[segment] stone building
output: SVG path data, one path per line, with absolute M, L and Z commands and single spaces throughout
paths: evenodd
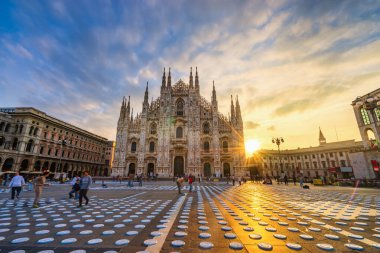
M 117 128 L 115 155 L 112 172 L 113 176 L 125 176 L 132 174 L 158 175 L 164 177 L 168 177 L 187 174 L 202 175 L 206 177 L 215 176 L 225 176 L 243 174 L 245 161 L 243 122 L 238 97 L 234 103 L 231 95 L 231 104 L 230 119 L 218 112 L 218 102 L 214 83 L 210 103 L 200 93 L 200 83 L 197 69 L 194 77 L 191 69 L 188 84 L 181 80 L 172 84 L 170 69 L 166 78 L 165 69 L 162 78 L 160 96 L 149 103 L 148 98 L 148 83 L 147 85 L 142 104 L 142 112 L 135 116 L 131 113 L 130 100 L 123 98 Z
M 115 141 L 108 141 L 105 153 L 105 169 L 108 171 L 107 176 L 111 174 L 112 172 L 112 166 L 114 158 L 115 145 Z
M 80 173 L 86 169 L 93 175 L 107 175 L 108 171 L 105 168 L 105 150 L 107 146 L 107 139 L 91 133 L 65 122 L 48 115 L 45 113 L 36 109 L 28 107 L 21 107 L 17 108 L 0 108 L 0 165 L 1 171 L 40 171 L 45 169 L 58 173 L 65 172 L 70 176 L 75 173 Z
M 261 150 L 251 158 L 248 161 L 248 165 L 251 169 L 251 174 L 260 174 L 262 177 L 268 175 L 274 177 L 280 176 L 282 171 L 290 177 L 302 175 L 311 178 L 318 178 L 321 176 L 340 178 L 350 178 L 354 176 L 354 172 L 352 166 L 352 160 L 350 156 L 351 153 L 362 149 L 362 142 L 353 140 L 340 141 L 334 142 L 327 142 L 321 130 L 319 132 L 319 146 L 278 151 L 279 150 Z

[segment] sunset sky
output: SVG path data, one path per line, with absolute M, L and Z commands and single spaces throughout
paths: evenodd
M 351 103 L 355 98 L 380 87 L 380 1 L 342 1 L 338 0 L 298 1 L 275 0 L 271 1 L 223 1 L 219 0 L 179 1 L 94 1 L 0 1 L 0 107 L 35 107 L 53 116 L 110 139 L 115 139 L 116 127 L 122 96 L 130 96 L 135 112 L 140 112 L 146 81 L 150 86 L 150 97 L 158 97 L 163 68 L 172 67 L 172 78 L 174 82 L 181 78 L 188 83 L 189 68 L 197 66 L 200 77 L 201 94 L 210 101 L 213 79 L 216 87 L 220 111 L 228 116 L 231 94 L 239 96 L 245 128 L 245 139 L 258 139 L 264 148 L 276 148 L 271 142 L 271 138 L 280 136 L 286 139 L 283 148 L 308 147 L 318 145 L 318 126 L 322 129 L 328 142 L 360 138 Z

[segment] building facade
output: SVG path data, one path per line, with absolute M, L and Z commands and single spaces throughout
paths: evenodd
M 107 139 L 91 133 L 48 115 L 43 112 L 33 108 L 23 107 L 18 108 L 0 108 L 0 165 L 1 171 L 35 171 L 48 170 L 54 173 L 66 173 L 70 176 L 87 170 L 93 175 L 108 175 L 109 173 L 105 168 L 105 152 L 107 145 Z
M 170 69 L 167 77 L 164 69 L 162 79 L 160 96 L 149 104 L 148 97 L 148 85 L 147 85 L 142 105 L 142 112 L 134 116 L 131 112 L 130 101 L 123 98 L 117 128 L 115 155 L 112 172 L 112 176 L 125 176 L 132 174 L 156 175 L 165 177 L 169 177 L 187 174 L 200 175 L 207 177 L 245 174 L 244 169 L 245 159 L 243 122 L 238 98 L 236 98 L 235 106 L 231 95 L 231 104 L 230 119 L 218 112 L 218 102 L 214 84 L 210 104 L 200 93 L 200 84 L 197 69 L 194 77 L 191 69 L 188 84 L 180 80 L 172 85 Z
M 380 179 L 380 152 L 379 154 L 380 148 L 380 89 L 377 89 L 369 93 L 358 97 L 351 104 L 353 108 L 363 143 L 363 149 L 359 152 L 352 154 L 357 160 L 354 164 L 354 169 L 364 171 L 368 171 L 368 173 L 363 173 L 363 177 L 369 179 Z
M 112 166 L 114 158 L 115 145 L 115 141 L 108 141 L 105 153 L 105 170 L 107 170 L 107 176 L 112 174 Z
M 248 165 L 251 169 L 251 174 L 258 174 L 261 176 L 279 177 L 283 173 L 292 178 L 294 176 L 298 178 L 299 174 L 309 178 L 319 178 L 322 176 L 340 178 L 350 178 L 354 176 L 354 172 L 352 166 L 352 160 L 349 154 L 362 149 L 362 142 L 357 142 L 353 140 L 341 141 L 328 143 L 320 129 L 319 136 L 319 146 L 305 148 L 301 148 L 289 150 L 282 150 L 279 152 L 276 150 L 261 150 L 248 161 Z

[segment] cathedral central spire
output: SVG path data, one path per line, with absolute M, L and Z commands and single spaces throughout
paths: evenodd
M 169 70 L 167 83 L 167 87 L 170 91 L 171 87 L 171 70 L 169 66 Z
M 162 90 L 166 88 L 166 81 L 165 68 L 164 69 L 164 70 L 162 78 L 162 84 L 161 88 Z

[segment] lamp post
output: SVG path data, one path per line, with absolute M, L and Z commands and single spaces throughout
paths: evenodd
M 278 137 L 276 138 L 272 138 L 272 143 L 276 144 L 278 148 L 279 161 L 280 165 L 281 173 L 283 172 L 282 163 L 281 157 L 280 154 L 280 147 L 281 143 L 284 143 L 284 139 L 282 137 Z

